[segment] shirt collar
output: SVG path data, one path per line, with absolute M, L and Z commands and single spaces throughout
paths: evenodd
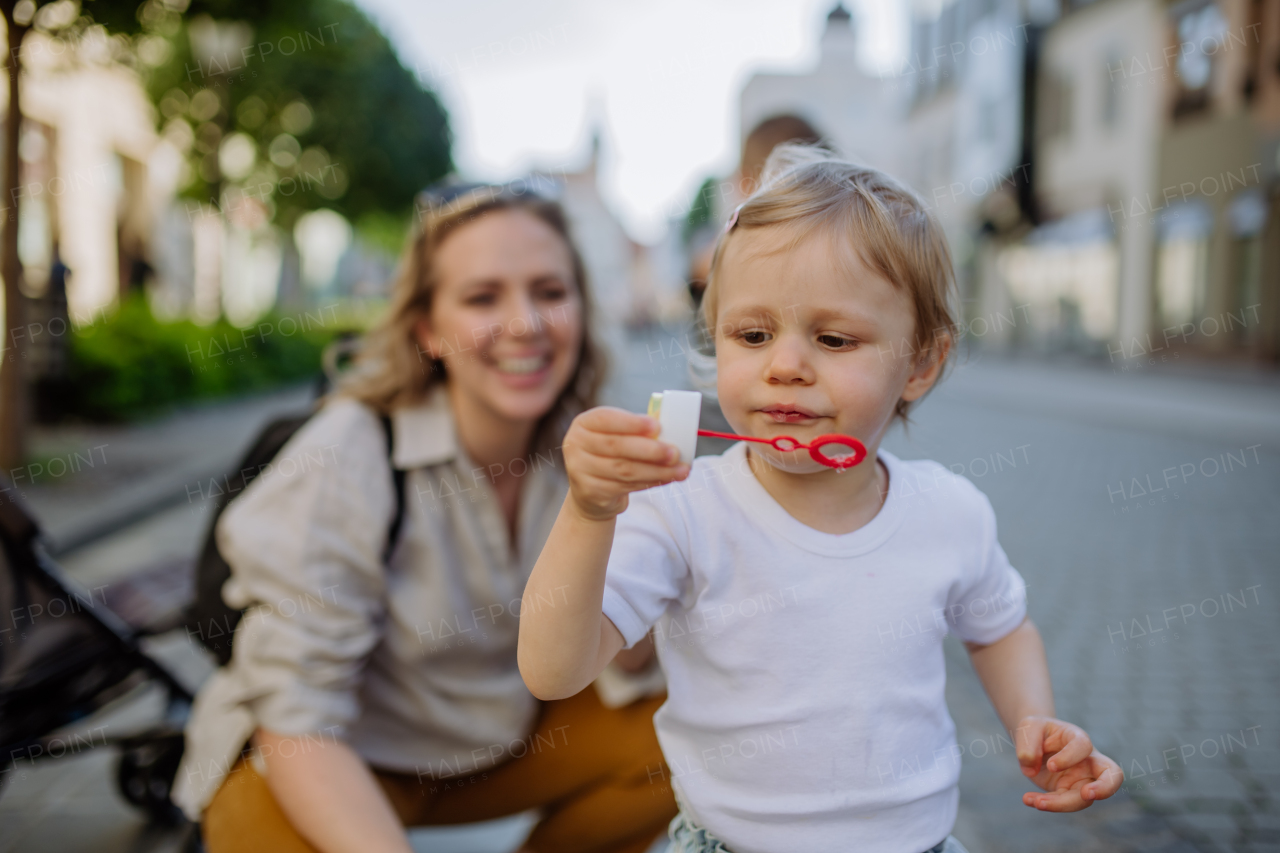
M 454 422 L 446 389 L 438 384 L 421 403 L 396 409 L 392 416 L 394 440 L 393 463 L 395 468 L 405 470 L 451 461 L 459 455 L 459 451 Z

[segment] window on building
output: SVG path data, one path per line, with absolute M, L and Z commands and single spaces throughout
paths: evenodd
M 1102 75 L 1101 110 L 1101 124 L 1109 130 L 1114 129 L 1118 123 L 1119 117 L 1119 103 L 1120 93 L 1118 88 L 1120 80 L 1115 79 L 1114 69 L 1124 63 L 1117 51 L 1112 51 L 1107 55 Z
M 1173 27 L 1178 58 L 1175 65 L 1178 89 L 1174 107 L 1174 117 L 1179 118 L 1206 110 L 1209 106 L 1216 57 L 1223 52 L 1224 40 L 1228 29 L 1226 20 L 1215 1 L 1178 5 Z
M 1199 319 L 1204 309 L 1208 280 L 1209 240 L 1213 225 L 1213 212 L 1201 198 L 1170 205 L 1159 217 L 1159 242 L 1157 252 L 1157 279 L 1156 284 L 1157 312 L 1161 325 L 1166 328 L 1192 323 Z
M 978 105 L 978 117 L 979 121 L 978 138 L 985 143 L 993 143 L 997 138 L 997 133 L 1000 128 L 1000 122 L 1002 111 L 1002 102 L 992 94 L 988 93 L 981 98 Z
M 1118 312 L 1119 273 L 1119 250 L 1110 214 L 1102 207 L 1077 212 L 1042 225 L 1029 234 L 1022 243 L 1011 246 L 998 255 L 997 267 L 1016 303 L 1027 306 L 1033 332 L 1038 339 L 1068 345 L 1109 340 L 1116 332 Z
M 1242 86 L 1243 94 L 1247 102 L 1252 102 L 1257 93 L 1260 79 L 1265 72 L 1261 38 L 1263 33 L 1264 19 L 1263 0 L 1250 0 L 1246 10 L 1246 23 L 1242 33 L 1247 53 L 1245 77 Z
M 913 76 L 915 102 L 919 104 L 928 101 L 935 92 L 939 70 L 934 53 L 936 19 L 931 21 L 918 20 L 913 23 L 912 28 L 913 61 L 916 69 Z
M 942 54 L 939 61 L 940 73 L 939 87 L 953 86 L 959 73 L 964 55 L 951 52 L 954 45 L 963 41 L 960 32 L 961 3 L 954 3 L 944 8 L 938 19 L 938 31 L 940 35 L 938 51 Z
M 1222 320 L 1236 342 L 1247 344 L 1256 340 L 1261 330 L 1258 321 L 1262 297 L 1263 240 L 1270 213 L 1267 195 L 1260 188 L 1250 188 L 1237 193 L 1228 204 L 1226 211 L 1232 239 L 1231 243 L 1230 274 L 1233 286 L 1231 316 Z
M 1043 140 L 1063 139 L 1070 136 L 1072 128 L 1071 118 L 1072 112 L 1072 86 L 1069 78 L 1060 72 L 1048 70 L 1041 81 L 1040 113 L 1038 122 L 1040 135 Z

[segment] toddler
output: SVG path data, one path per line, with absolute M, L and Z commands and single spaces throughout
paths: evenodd
M 570 492 L 527 584 L 519 638 L 519 666 L 530 691 L 546 701 L 573 695 L 590 683 L 616 654 L 654 632 L 670 696 L 653 719 L 668 767 L 652 775 L 669 775 L 682 811 L 670 826 L 675 851 L 912 853 L 964 850 L 949 834 L 957 816 L 959 752 L 944 698 L 944 632 L 964 640 L 976 671 L 1011 737 L 1024 774 L 1043 791 L 1024 794 L 1025 805 L 1048 811 L 1078 811 L 1116 792 L 1124 776 L 1079 727 L 1057 719 L 1039 631 L 1026 617 L 1025 586 L 998 543 L 993 508 L 970 482 L 932 461 L 902 461 L 879 447 L 884 436 L 937 381 L 951 349 L 953 270 L 943 234 L 918 197 L 881 172 L 840 161 L 821 149 L 788 145 L 771 155 L 761 187 L 737 210 L 717 243 L 702 308 L 714 337 L 718 394 L 725 417 L 738 434 L 766 438 L 785 434 L 804 442 L 829 432 L 855 436 L 869 451 L 863 463 L 841 472 L 822 466 L 805 453 L 740 442 L 722 455 L 682 462 L 675 448 L 657 441 L 654 419 L 604 407 L 578 415 L 564 441 Z

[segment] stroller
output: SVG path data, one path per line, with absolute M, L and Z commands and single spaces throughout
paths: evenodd
M 145 631 L 130 627 L 93 594 L 65 575 L 48 554 L 35 521 L 10 488 L 0 491 L 0 791 L 20 765 L 90 748 L 117 747 L 122 751 L 116 779 L 124 799 L 158 822 L 177 822 L 181 815 L 168 797 L 183 749 L 183 726 L 194 696 L 169 671 L 142 651 L 139 640 L 148 633 L 159 633 L 163 628 Z M 164 722 L 124 737 L 54 735 L 59 730 L 83 718 L 147 681 L 157 682 L 167 695 Z
M 211 622 L 234 624 L 241 614 L 228 608 L 219 595 L 230 569 L 217 553 L 211 524 L 196 568 L 194 597 L 177 617 L 141 628 L 132 626 L 64 573 L 47 552 L 34 519 L 0 474 L 0 794 L 17 766 L 90 747 L 114 746 L 122 750 L 116 780 L 123 797 L 159 824 L 185 820 L 169 796 L 184 747 L 183 731 L 194 696 L 172 673 L 142 650 L 140 639 L 186 626 L 189 636 L 198 636 L 219 663 L 225 664 L 230 654 L 230 642 L 214 643 L 201 628 Z M 96 711 L 149 680 L 165 690 L 166 710 L 161 723 L 125 737 L 114 738 L 55 735 L 58 730 Z M 236 474 L 268 461 L 309 415 L 302 414 L 277 420 L 262 429 Z M 319 399 L 358 349 L 358 336 L 345 331 L 326 348 L 314 392 Z M 228 494 L 217 501 L 214 521 L 230 499 Z M 198 835 L 193 837 L 191 849 L 199 849 Z

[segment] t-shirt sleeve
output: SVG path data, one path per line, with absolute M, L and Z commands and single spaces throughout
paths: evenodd
M 623 636 L 628 649 L 641 639 L 663 614 L 671 602 L 679 600 L 687 584 L 688 561 L 680 549 L 672 522 L 672 514 L 661 488 L 632 495 L 628 509 L 619 516 L 607 569 L 602 609 Z
M 998 540 L 994 510 L 986 496 L 974 487 L 973 491 L 980 519 L 981 538 L 974 557 L 966 567 L 965 582 L 958 586 L 949 599 L 946 618 L 953 633 L 963 641 L 982 644 L 992 643 L 1002 638 L 1019 626 L 1026 616 L 1026 593 L 1024 579 L 1012 566 Z

